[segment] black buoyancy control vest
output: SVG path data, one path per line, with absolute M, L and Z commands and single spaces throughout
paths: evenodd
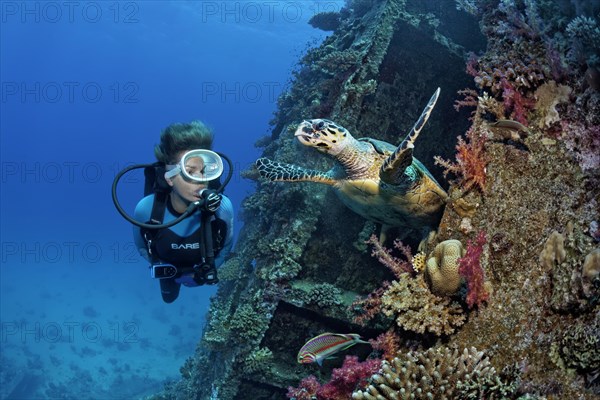
M 200 241 L 204 240 L 202 226 L 200 229 L 188 238 L 182 238 L 168 229 L 142 229 L 141 232 L 146 241 L 147 248 L 153 263 L 177 259 L 180 266 L 192 266 L 200 261 Z M 154 199 L 149 224 L 162 224 L 171 188 L 167 183 L 164 177 L 165 169 L 164 164 L 156 162 L 153 166 L 145 168 L 144 173 L 145 178 L 144 197 L 154 193 Z M 225 221 L 215 217 L 211 222 L 211 228 L 213 249 L 215 256 L 223 248 L 227 234 L 227 225 Z M 220 187 L 220 182 L 216 180 L 209 182 L 209 188 L 216 188 Z

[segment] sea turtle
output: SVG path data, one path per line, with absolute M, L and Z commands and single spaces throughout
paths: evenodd
M 412 231 L 420 233 L 422 239 L 438 223 L 448 195 L 422 163 L 413 157 L 414 142 L 427 120 L 438 98 L 440 90 L 438 87 L 416 123 L 398 148 L 386 142 L 370 138 L 355 139 L 346 129 L 327 119 L 315 119 L 301 122 L 294 134 L 302 144 L 312 147 L 335 158 L 339 164 L 327 172 L 308 169 L 293 165 L 276 162 L 262 157 L 255 162 L 261 176 L 271 181 L 308 181 L 331 185 L 343 203 L 355 212 L 367 219 L 382 225 L 382 239 L 388 229 L 394 227 L 402 228 L 399 237 L 404 237 Z

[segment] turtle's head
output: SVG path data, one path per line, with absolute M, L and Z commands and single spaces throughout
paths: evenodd
M 307 146 L 313 147 L 322 152 L 333 155 L 337 154 L 352 141 L 352 137 L 348 131 L 344 128 L 327 119 L 314 119 L 310 120 L 306 120 L 300 123 L 295 133 L 295 135 L 301 143 Z

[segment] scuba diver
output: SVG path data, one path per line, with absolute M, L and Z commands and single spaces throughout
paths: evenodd
M 162 297 L 167 304 L 177 299 L 182 284 L 191 287 L 207 284 L 211 285 L 218 283 L 217 270 L 231 250 L 233 242 L 233 207 L 230 199 L 221 193 L 231 178 L 233 170 L 231 162 L 225 155 L 211 151 L 213 136 L 212 131 L 199 120 L 186 124 L 176 123 L 169 126 L 162 132 L 159 143 L 154 150 L 158 162 L 152 164 L 136 165 L 126 168 L 117 175 L 113 184 L 113 200 L 117 209 L 133 226 L 134 241 L 141 255 L 150 262 L 151 276 L 159 280 Z M 136 206 L 133 219 L 122 209 L 117 199 L 116 190 L 119 179 L 126 173 L 137 168 L 144 168 L 146 183 L 144 191 L 145 196 Z M 229 163 L 229 172 L 223 184 L 219 181 L 224 169 L 223 159 Z

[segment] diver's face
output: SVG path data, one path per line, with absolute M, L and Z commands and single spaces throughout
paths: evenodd
M 181 173 L 171 178 L 167 178 L 166 181 L 172 188 L 172 198 L 175 208 L 179 205 L 186 207 L 190 203 L 201 199 L 200 191 L 207 188 L 207 184 L 193 181 L 185 177 Z M 203 171 L 202 159 L 199 157 L 194 157 L 187 160 L 185 167 L 187 172 L 191 175 L 196 175 L 199 171 Z M 184 154 L 188 151 L 186 150 L 177 154 L 177 162 L 179 163 Z

